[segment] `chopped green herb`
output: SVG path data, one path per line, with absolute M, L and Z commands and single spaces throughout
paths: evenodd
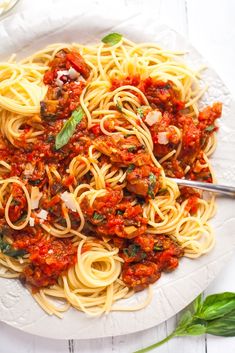
M 110 34 L 109 34 L 102 38 L 102 42 L 111 46 L 118 44 L 122 39 L 122 35 L 117 33 L 112 33 Z
M 117 210 L 116 214 L 119 215 L 123 215 L 124 212 L 120 210 Z
M 103 221 L 104 220 L 104 216 L 96 212 L 94 212 L 93 217 L 94 220 Z
M 146 258 L 147 256 L 148 255 L 144 252 L 141 253 L 141 258 L 142 260 Z
M 42 180 L 40 179 L 37 179 L 33 180 L 28 180 L 29 184 L 33 186 L 36 186 L 40 184 Z
M 139 245 L 135 244 L 130 244 L 128 248 L 124 248 L 123 251 L 124 254 L 128 257 L 135 257 L 137 254 L 141 249 Z
M 130 164 L 127 169 L 126 172 L 128 173 L 132 172 L 135 168 L 135 165 L 134 164 Z
M 57 150 L 59 149 L 68 143 L 68 142 L 73 135 L 76 129 L 77 124 L 80 123 L 85 113 L 84 112 L 80 105 L 72 114 L 70 118 L 66 121 L 60 132 L 57 134 L 55 142 L 55 149 Z
M 17 225 L 20 224 L 25 221 L 27 215 L 28 214 L 24 211 L 21 216 L 17 221 Z
M 128 148 L 128 151 L 131 152 L 135 152 L 137 150 L 137 146 L 132 146 Z
M 21 203 L 17 200 L 13 198 L 11 203 L 13 203 L 11 204 L 15 206 L 20 204 Z
M 59 217 L 57 221 L 57 223 L 58 223 L 64 227 L 66 227 L 66 221 L 63 217 Z
M 27 252 L 25 250 L 21 249 L 15 249 L 12 245 L 5 241 L 4 241 L 2 236 L 0 236 L 0 249 L 2 253 L 6 255 L 11 257 L 16 258 L 24 256 Z
M 205 130 L 205 131 L 210 132 L 214 130 L 215 128 L 216 127 L 212 124 L 213 125 L 209 125 Z
M 140 118 L 143 118 L 143 106 L 141 106 L 137 108 L 137 113 L 139 114 Z
M 154 246 L 154 250 L 157 251 L 162 251 L 163 249 L 163 247 L 156 244 Z
M 156 176 L 152 173 L 150 173 L 149 178 L 148 194 L 153 200 L 155 196 L 154 191 L 156 184 Z
M 137 255 L 137 254 L 140 250 L 140 246 L 135 244 L 131 244 L 129 247 L 130 249 L 130 256 L 133 257 Z

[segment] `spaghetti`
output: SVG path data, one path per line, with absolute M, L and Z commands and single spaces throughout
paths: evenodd
M 214 177 L 207 157 L 213 152 L 215 145 L 216 120 L 221 114 L 221 103 L 216 103 L 200 112 L 196 104 L 206 89 L 200 86 L 200 71 L 194 72 L 179 59 L 182 54 L 165 50 L 152 43 L 136 44 L 118 34 L 112 34 L 105 37 L 101 44 L 90 46 L 75 44 L 54 44 L 17 63 L 14 57 L 0 64 L 0 261 L 1 266 L 0 275 L 7 278 L 19 278 L 31 291 L 35 299 L 47 313 L 59 316 L 71 306 L 90 315 L 98 315 L 114 310 L 138 310 L 148 304 L 151 298 L 151 287 L 145 303 L 132 307 L 119 306 L 115 302 L 149 286 L 160 278 L 161 274 L 175 269 L 181 256 L 196 258 L 210 251 L 214 245 L 215 238 L 208 221 L 215 213 L 214 197 L 209 198 L 195 190 L 183 187 L 179 188 L 169 177 L 186 178 L 213 182 Z

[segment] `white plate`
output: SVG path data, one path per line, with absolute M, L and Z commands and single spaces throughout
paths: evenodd
M 221 198 L 217 200 L 218 210 L 216 217 L 211 222 L 215 229 L 217 242 L 215 249 L 211 253 L 196 260 L 182 259 L 179 268 L 171 274 L 165 274 L 154 286 L 154 297 L 150 305 L 143 310 L 136 312 L 114 312 L 99 318 L 88 318 L 83 314 L 71 308 L 64 316 L 62 320 L 47 315 L 34 301 L 25 288 L 16 280 L 0 279 L 0 319 L 6 323 L 27 332 L 43 336 L 60 339 L 74 338 L 83 339 L 111 336 L 126 334 L 149 328 L 162 322 L 175 314 L 189 303 L 209 285 L 232 254 L 235 246 L 235 213 L 234 200 Z M 156 42 L 165 48 L 181 50 L 187 50 L 186 60 L 193 66 L 197 67 L 205 63 L 200 54 L 179 35 L 169 28 L 157 24 L 154 18 L 140 14 L 119 13 L 118 9 L 94 10 L 81 13 L 72 6 L 65 11 L 65 7 L 55 6 L 51 9 L 46 9 L 36 14 L 26 13 L 7 19 L 0 24 L 1 59 L 5 59 L 14 52 L 18 53 L 21 58 L 53 42 L 73 42 L 89 43 L 99 41 L 105 33 L 116 31 L 124 34 L 134 41 Z M 201 103 L 203 105 L 209 104 L 215 101 L 222 101 L 224 107 L 218 137 L 218 147 L 213 157 L 213 163 L 219 182 L 226 184 L 235 184 L 235 105 L 232 101 L 229 93 L 223 83 L 213 70 L 209 69 L 204 73 L 204 78 L 210 86 Z M 143 292 L 125 301 L 123 305 L 139 303 L 145 298 L 147 292 Z

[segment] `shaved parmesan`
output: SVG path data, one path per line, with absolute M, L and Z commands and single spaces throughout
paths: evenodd
M 57 77 L 59 80 L 62 76 L 66 75 L 64 76 L 69 76 L 69 71 L 67 70 L 59 70 L 57 73 Z
M 80 74 L 73 68 L 71 66 L 69 70 L 68 69 L 68 74 L 69 76 L 72 80 L 77 79 Z
M 86 81 L 84 79 L 74 68 L 70 67 L 69 70 L 60 70 L 57 72 L 57 76 L 55 81 L 57 86 L 62 87 L 64 83 L 61 79 L 62 76 L 66 76 L 70 78 L 72 80 L 77 80 L 78 82 L 82 81 Z
M 57 73 L 57 77 L 55 81 L 57 86 L 59 86 L 61 88 L 63 86 L 64 82 L 61 80 L 60 79 L 61 77 L 65 75 L 66 76 L 70 75 L 69 74 L 68 70 L 59 70 Z
M 146 123 L 150 126 L 154 125 L 155 123 L 160 122 L 160 121 L 162 117 L 162 115 L 160 111 L 154 110 L 156 111 L 149 112 L 146 117 L 145 120 Z
M 169 143 L 169 140 L 166 132 L 159 132 L 157 136 L 158 138 L 158 143 L 161 144 L 165 145 Z
M 46 210 L 42 209 L 41 209 L 39 213 L 37 213 L 37 217 L 43 220 L 46 220 L 47 218 L 48 212 Z
M 42 195 L 42 193 L 40 192 L 38 187 L 32 187 L 31 192 L 31 209 L 35 209 L 38 208 L 40 199 L 41 199 Z
M 66 191 L 60 195 L 60 197 L 64 202 L 67 208 L 68 208 L 74 212 L 76 212 L 77 208 L 77 205 L 73 194 L 69 192 Z
M 58 78 L 56 78 L 55 82 L 57 86 L 61 88 L 63 85 L 64 84 L 63 81 L 62 81 Z
M 29 220 L 29 224 L 32 228 L 33 227 L 35 223 L 35 219 L 32 217 L 30 217 Z

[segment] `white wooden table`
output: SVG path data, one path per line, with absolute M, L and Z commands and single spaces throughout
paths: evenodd
M 117 0 L 124 12 L 126 7 L 130 8 L 147 9 L 156 15 L 156 21 L 160 18 L 162 22 L 170 26 L 188 38 L 209 61 L 225 82 L 235 98 L 235 0 L 230 0 Z M 27 334 L 0 323 L 0 353 L 108 353 L 112 352 L 119 353 L 130 353 L 161 339 L 171 332 L 177 320 L 177 316 L 159 326 L 139 333 L 123 336 L 101 339 L 80 341 L 76 340 L 50 340 Z M 152 352 L 165 353 L 219 353 L 223 352 L 230 353 L 235 353 L 235 338 L 221 338 L 208 335 L 194 338 L 177 338 Z M 235 269 L 235 253 L 234 257 L 220 275 L 208 289 L 207 293 L 227 291 L 235 291 L 234 273 Z M 37 6 L 47 6 L 49 0 L 34 1 L 30 0 L 22 0 L 9 16 L 13 13 L 31 9 L 35 11 Z M 82 7 L 83 3 L 89 2 L 104 6 L 108 0 L 78 0 L 78 6 Z M 64 0 L 66 10 L 70 0 Z

